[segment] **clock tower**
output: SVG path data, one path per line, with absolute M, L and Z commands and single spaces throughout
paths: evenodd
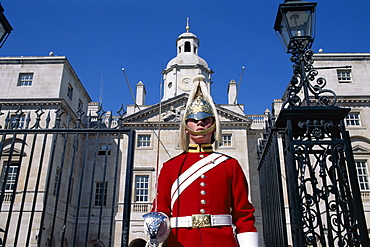
M 162 101 L 184 93 L 189 93 L 194 81 L 199 80 L 204 80 L 210 93 L 211 76 L 214 72 L 208 68 L 208 65 L 205 60 L 198 56 L 199 40 L 194 34 L 190 32 L 189 19 L 187 19 L 186 32 L 180 35 L 176 41 L 177 49 L 177 56 L 168 63 L 165 70 L 162 71 L 164 84 L 164 94 Z

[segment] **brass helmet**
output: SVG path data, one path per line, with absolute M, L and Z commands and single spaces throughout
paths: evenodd
M 193 135 L 204 135 L 209 133 L 215 130 L 213 138 L 216 149 L 221 138 L 221 127 L 217 111 L 212 98 L 208 92 L 207 87 L 205 83 L 205 79 L 203 75 L 197 75 L 193 80 L 193 86 L 188 99 L 185 110 L 185 114 L 182 119 L 180 126 L 180 147 L 185 151 L 187 151 L 189 143 L 189 135 L 184 131 L 186 130 Z M 196 131 L 191 129 L 187 127 L 186 122 L 189 119 L 193 119 L 200 120 L 212 116 L 215 118 L 215 122 L 210 128 L 200 131 Z

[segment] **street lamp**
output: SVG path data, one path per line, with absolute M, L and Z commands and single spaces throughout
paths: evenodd
M 291 53 L 294 49 L 298 49 L 302 50 L 306 49 L 310 49 L 314 39 L 315 35 L 315 10 L 317 3 L 312 3 L 299 0 L 285 0 L 284 3 L 279 5 L 279 7 L 275 23 L 274 28 L 280 35 L 281 40 L 284 44 L 286 48 L 288 53 Z
M 331 90 L 323 88 L 326 86 L 326 80 L 322 78 L 315 79 L 318 73 L 313 66 L 313 61 L 312 57 L 314 52 L 310 49 L 313 43 L 315 34 L 315 11 L 317 3 L 306 2 L 301 0 L 285 0 L 284 4 L 280 4 L 277 15 L 274 27 L 275 31 L 279 34 L 281 40 L 286 49 L 286 52 L 292 54 L 291 61 L 295 63 L 293 67 L 293 76 L 288 87 L 283 108 L 288 104 L 288 108 L 296 106 L 310 106 L 310 97 L 309 93 L 313 94 L 318 106 L 333 106 L 336 102 L 336 94 Z M 328 96 L 333 96 L 334 101 Z M 304 100 L 302 101 L 302 96 Z
M 4 9 L 0 3 L 0 48 L 1 48 L 10 34 L 13 29 L 5 16 L 3 12 L 4 12 Z

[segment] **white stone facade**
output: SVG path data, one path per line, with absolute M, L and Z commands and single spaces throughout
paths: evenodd
M 314 55 L 314 67 L 335 67 L 331 69 L 325 69 L 319 70 L 319 76 L 324 77 L 327 81 L 327 88 L 332 90 L 337 94 L 338 100 L 337 105 L 342 107 L 351 108 L 349 119 L 346 120 L 346 128 L 350 134 L 355 162 L 365 162 L 367 168 L 362 171 L 366 172 L 365 180 L 360 183 L 360 187 L 368 228 L 370 231 L 370 186 L 370 172 L 370 118 L 370 53 L 319 53 Z M 347 66 L 349 68 L 343 68 Z

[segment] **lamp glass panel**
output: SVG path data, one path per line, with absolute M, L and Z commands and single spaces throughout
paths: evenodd
M 290 30 L 290 37 L 298 37 L 302 36 L 311 37 L 312 35 L 311 31 L 312 29 L 312 12 L 308 10 L 307 11 L 301 10 L 303 11 L 290 11 L 286 12 L 285 17 L 286 24 Z
M 291 37 L 291 33 L 289 25 L 288 25 L 289 23 L 287 22 L 285 13 L 282 13 L 282 19 L 280 23 L 280 27 L 278 31 L 280 35 L 279 37 L 287 48 L 290 42 Z

